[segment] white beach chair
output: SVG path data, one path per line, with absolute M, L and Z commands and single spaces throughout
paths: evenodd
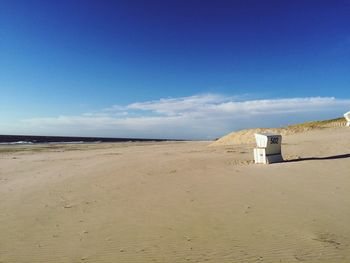
M 350 111 L 346 113 L 345 112 L 344 116 L 347 121 L 347 122 L 346 126 L 350 127 Z
M 283 161 L 281 150 L 282 136 L 278 134 L 264 133 L 260 134 L 255 134 L 256 144 L 257 142 L 257 148 L 254 148 L 254 159 L 255 163 L 269 164 Z

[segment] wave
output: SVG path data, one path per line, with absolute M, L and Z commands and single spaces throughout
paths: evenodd
M 18 141 L 14 142 L 1 142 L 0 145 L 18 145 L 29 144 L 33 144 L 33 142 L 29 141 Z

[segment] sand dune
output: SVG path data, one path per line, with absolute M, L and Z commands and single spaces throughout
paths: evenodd
M 271 165 L 252 165 L 252 146 L 242 145 L 207 147 L 209 142 L 142 143 L 126 143 L 86 145 L 0 147 L 0 262 L 212 262 L 350 262 L 350 129 L 342 128 L 316 130 L 290 135 L 284 140 L 283 153 L 287 162 Z
M 334 119 L 322 121 L 306 122 L 307 123 L 298 124 L 280 128 L 261 128 L 247 129 L 239 131 L 233 132 L 220 138 L 214 142 L 209 145 L 212 146 L 217 146 L 247 144 L 255 143 L 255 139 L 254 134 L 257 133 L 273 133 L 280 134 L 283 136 L 287 136 L 299 133 L 304 133 L 308 131 L 329 128 L 341 127 L 345 127 L 346 123 L 345 118 L 337 118 L 339 119 Z

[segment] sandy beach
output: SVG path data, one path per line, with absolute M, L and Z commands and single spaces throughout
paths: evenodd
M 285 136 L 282 150 L 286 162 L 270 165 L 256 165 L 252 163 L 252 145 L 209 147 L 210 142 L 113 143 L 109 144 L 0 146 L 0 262 L 216 262 L 350 262 L 350 128 L 332 128 Z

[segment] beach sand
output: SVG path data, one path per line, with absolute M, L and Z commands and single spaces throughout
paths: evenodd
M 188 262 L 350 262 L 350 128 L 332 128 L 285 136 L 282 151 L 287 162 L 270 165 L 256 165 L 252 163 L 253 145 L 241 145 L 209 147 L 210 142 L 113 143 L 115 144 L 7 146 L 0 146 L 0 262 Z

